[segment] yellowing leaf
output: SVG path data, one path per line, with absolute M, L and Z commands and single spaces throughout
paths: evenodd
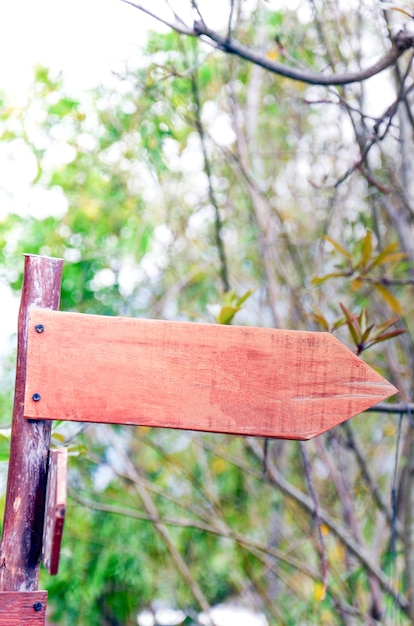
M 392 310 L 400 315 L 402 314 L 402 308 L 400 303 L 394 295 L 390 293 L 390 291 L 381 284 L 375 283 L 374 286 L 377 291 Z
M 359 291 L 362 287 L 364 283 L 363 282 L 358 276 L 357 278 L 353 279 L 351 283 L 351 289 L 354 291 Z
M 407 258 L 407 253 L 398 252 L 396 253 L 391 253 L 383 256 L 380 262 L 376 262 L 375 265 L 381 265 L 391 263 L 396 263 Z M 377 261 L 377 259 L 374 260 Z
M 217 458 L 213 461 L 212 466 L 213 472 L 216 474 L 220 474 L 227 470 L 228 466 L 227 462 L 223 459 L 221 458 Z
M 277 59 L 279 56 L 278 50 L 275 48 L 272 49 L 267 51 L 266 53 L 266 57 L 271 60 L 277 60 Z
M 359 346 L 361 341 L 360 330 L 359 326 L 358 321 L 355 316 L 351 313 L 343 303 L 339 303 L 346 317 L 346 323 L 349 329 L 351 335 L 354 342 L 357 347 Z
M 395 437 L 396 433 L 396 425 L 393 423 L 389 423 L 384 426 L 383 431 L 384 435 L 388 437 Z
M 318 323 L 327 331 L 329 331 L 329 325 L 327 321 L 323 315 L 322 314 L 314 313 L 313 312 L 312 317 L 317 323 Z
M 325 586 L 322 582 L 318 581 L 314 581 L 314 590 L 313 594 L 314 596 L 314 600 L 319 601 L 323 601 L 325 597 L 326 591 Z
M 335 542 L 335 544 L 331 546 L 328 552 L 329 561 L 333 563 L 343 562 L 346 558 L 346 552 L 343 546 L 339 542 Z
M 316 285 L 322 284 L 324 282 L 332 278 L 336 278 L 341 277 L 348 276 L 348 272 L 344 271 L 340 271 L 342 272 L 333 272 L 323 276 L 315 277 L 311 280 L 311 284 Z
M 331 243 L 333 246 L 339 253 L 350 261 L 352 260 L 351 254 L 340 244 L 335 240 L 328 235 L 325 235 L 323 238 L 327 241 Z
M 373 249 L 373 235 L 371 230 L 367 230 L 362 246 L 362 252 L 361 256 L 360 265 L 363 268 L 365 268 L 371 258 Z
M 59 433 L 52 433 L 52 438 L 61 443 L 64 443 L 65 441 L 65 436 Z

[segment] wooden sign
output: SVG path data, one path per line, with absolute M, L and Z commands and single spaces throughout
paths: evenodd
M 45 514 L 43 537 L 43 550 L 42 559 L 45 567 L 51 575 L 57 574 L 63 529 L 66 509 L 66 486 L 67 464 L 67 447 L 50 451 Z
M 45 626 L 46 614 L 47 591 L 33 591 L 31 592 L 0 592 L 0 622 L 1 626 Z
M 142 425 L 290 439 L 308 439 L 320 434 L 398 392 L 394 387 L 328 333 L 305 332 L 108 317 L 60 312 L 32 308 L 29 315 L 28 344 L 24 416 L 31 419 L 53 419 Z

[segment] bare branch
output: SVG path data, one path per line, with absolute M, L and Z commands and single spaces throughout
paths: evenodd
M 341 74 L 323 74 L 311 72 L 304 69 L 295 68 L 273 60 L 263 54 L 240 43 L 229 37 L 229 32 L 224 36 L 209 28 L 202 19 L 194 21 L 193 29 L 180 21 L 172 22 L 160 16 L 138 3 L 128 0 L 120 0 L 134 7 L 180 34 L 201 38 L 208 44 L 229 54 L 235 55 L 278 75 L 309 84 L 323 86 L 344 85 L 363 81 L 376 75 L 395 64 L 402 54 L 407 50 L 414 47 L 414 34 L 402 29 L 396 34 L 392 46 L 386 54 L 374 64 L 365 70 Z M 193 2 L 193 7 L 200 16 L 197 4 Z
M 380 403 L 371 407 L 366 409 L 365 412 L 373 412 L 395 414 L 407 414 L 409 415 L 414 414 L 414 403 L 407 403 L 402 402 L 398 403 Z
M 309 460 L 304 442 L 300 442 L 300 447 L 305 473 L 308 485 L 309 492 L 313 502 L 318 533 L 319 544 L 320 544 L 323 579 L 323 598 L 324 600 L 328 585 L 328 559 L 322 531 L 322 523 L 319 514 L 319 504 L 318 500 L 312 479 Z
M 150 518 L 154 519 L 154 527 L 168 549 L 178 571 L 185 582 L 189 587 L 194 599 L 205 613 L 210 616 L 211 608 L 201 588 L 192 575 L 188 566 L 181 554 L 177 549 L 166 527 L 162 522 L 155 504 L 150 493 L 145 487 L 142 482 L 137 468 L 133 465 L 120 442 L 119 438 L 113 429 L 107 427 L 106 432 L 108 440 L 110 441 L 124 465 L 128 476 L 140 497 L 147 514 Z M 208 626 L 214 626 L 214 621 L 208 618 Z
M 320 509 L 319 514 L 322 521 L 329 527 L 332 532 L 364 567 L 369 575 L 374 576 L 380 584 L 384 592 L 394 599 L 396 603 L 403 611 L 407 610 L 408 604 L 407 599 L 394 591 L 391 581 L 372 559 L 371 555 L 362 548 L 357 542 L 353 540 L 343 528 L 325 511 Z M 270 459 L 267 468 L 267 476 L 268 480 L 277 486 L 279 490 L 287 496 L 291 498 L 307 511 L 313 515 L 315 514 L 314 504 L 310 498 L 285 479 Z M 258 441 L 248 438 L 247 444 L 260 461 L 263 462 L 263 450 Z
M 206 26 L 203 22 L 198 21 L 194 23 L 194 30 L 198 36 L 205 36 L 207 42 L 213 42 L 223 51 L 237 56 L 260 66 L 269 71 L 294 80 L 315 85 L 343 85 L 363 81 L 381 72 L 395 64 L 399 57 L 407 50 L 414 47 L 414 35 L 404 31 L 397 33 L 391 48 L 378 62 L 363 71 L 340 74 L 319 74 L 291 67 L 273 60 L 262 54 L 234 40 L 229 40 Z
M 191 36 L 198 36 L 197 32 L 192 29 L 188 27 L 180 20 L 180 23 L 176 22 L 171 22 L 165 19 L 139 4 L 134 2 L 131 0 L 121 0 L 121 1 L 139 10 L 148 15 L 157 21 L 167 26 L 175 31 L 180 34 Z

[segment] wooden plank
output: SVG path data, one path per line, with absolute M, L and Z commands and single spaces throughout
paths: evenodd
M 57 574 L 66 508 L 66 487 L 67 465 L 67 448 L 61 448 L 50 451 L 49 468 L 46 500 L 46 504 L 43 537 L 43 562 L 45 567 L 51 575 Z
M 46 620 L 46 615 L 47 591 L 34 591 L 32 592 L 0 592 L 0 626 L 45 626 Z
M 32 309 L 30 314 L 27 378 L 24 413 L 27 418 L 54 419 L 130 424 L 293 439 L 308 439 L 329 429 L 398 391 L 328 333 L 319 333 L 106 317 Z M 45 331 L 35 332 L 39 324 Z
M 24 419 L 23 408 L 26 378 L 26 357 L 29 307 L 34 304 L 38 307 L 57 309 L 59 305 L 63 260 L 31 255 L 25 257 L 24 279 L 18 323 L 18 351 L 9 466 L 3 529 L 0 551 L 0 557 L 7 566 L 0 568 L 0 591 L 33 591 L 37 589 L 40 563 L 47 474 L 47 465 L 50 441 L 50 423 L 45 422 L 35 423 Z

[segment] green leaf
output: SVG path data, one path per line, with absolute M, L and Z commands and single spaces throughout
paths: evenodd
M 230 324 L 236 314 L 241 308 L 242 304 L 249 298 L 253 291 L 249 290 L 239 298 L 237 296 L 235 292 L 233 291 L 226 292 L 223 296 L 222 305 L 221 309 L 216 319 L 219 324 L 223 324 L 225 325 Z
M 366 329 L 363 333 L 361 339 L 361 343 L 364 344 L 368 339 L 371 332 L 375 325 L 373 324 L 370 325 L 370 326 L 366 328 Z
M 228 325 L 233 319 L 235 315 L 240 309 L 240 307 L 234 307 L 228 306 L 222 308 L 217 318 L 218 323 L 221 324 Z
M 69 446 L 68 449 L 68 456 L 74 457 L 81 456 L 86 456 L 89 452 L 89 451 L 88 447 L 82 444 L 75 444 L 77 445 Z
M 252 290 L 248 290 L 244 295 L 237 299 L 237 306 L 240 307 L 241 307 L 244 302 L 251 296 L 253 292 Z
M 342 318 L 339 318 L 332 326 L 332 331 L 334 331 L 336 330 L 345 324 L 346 324 L 346 319 Z
M 6 462 L 9 460 L 10 442 L 10 436 L 0 434 L 0 462 Z
M 368 321 L 368 317 L 367 310 L 364 308 L 363 307 L 358 317 L 358 321 L 361 329 L 366 328 Z

